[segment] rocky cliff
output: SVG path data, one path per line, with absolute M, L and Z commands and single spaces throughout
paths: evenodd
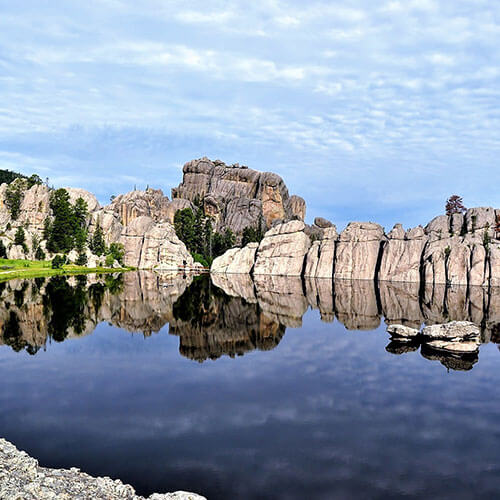
M 193 206 L 188 200 L 179 200 L 169 201 L 160 190 L 148 189 L 144 191 L 136 190 L 117 197 L 108 206 L 102 207 L 92 193 L 78 188 L 65 188 L 72 204 L 80 197 L 86 202 L 88 210 L 86 225 L 90 238 L 98 226 L 102 229 L 106 244 L 123 243 L 125 252 L 124 265 L 147 269 L 153 268 L 176 269 L 180 267 L 193 267 L 193 260 L 185 246 L 177 237 L 172 224 L 175 212 L 179 209 Z M 0 185 L 0 239 L 5 246 L 8 258 L 17 259 L 35 259 L 35 249 L 38 244 L 49 259 L 53 257 L 47 249 L 43 231 L 45 221 L 53 216 L 50 206 L 50 197 L 53 190 L 43 184 L 36 184 L 30 187 L 20 180 L 21 200 L 17 217 L 13 218 L 7 202 L 8 184 Z M 88 267 L 104 266 L 104 257 L 95 255 L 87 249 Z M 23 227 L 25 234 L 25 246 L 15 245 L 15 234 L 19 227 Z M 73 251 L 67 256 L 74 261 L 77 257 L 77 253 Z
M 203 158 L 186 163 L 183 168 L 183 182 L 176 188 L 172 189 L 172 201 L 181 200 L 196 201 L 202 203 L 206 215 L 210 215 L 215 220 L 215 228 L 219 231 L 229 228 L 237 235 L 241 234 L 246 227 L 256 227 L 269 228 L 275 220 L 287 221 L 293 219 L 304 220 L 306 211 L 305 201 L 297 195 L 289 196 L 288 190 L 282 178 L 274 173 L 260 172 L 238 164 L 228 165 L 219 160 L 212 161 L 207 158 Z
M 165 269 L 194 268 L 194 261 L 184 245 L 177 237 L 173 225 L 175 213 L 180 209 L 201 205 L 206 215 L 210 216 L 217 231 L 231 229 L 240 241 L 245 228 L 268 229 L 262 242 L 250 244 L 244 248 L 233 248 L 213 262 L 212 271 L 219 273 L 242 273 L 256 275 L 282 275 L 312 278 L 358 279 L 420 283 L 425 286 L 442 284 L 493 287 L 500 286 L 500 234 L 496 231 L 500 210 L 489 207 L 471 208 L 464 213 L 437 217 L 426 225 L 406 230 L 398 223 L 387 235 L 380 225 L 370 222 L 352 222 L 339 234 L 331 221 L 318 217 L 310 227 L 304 223 L 306 208 L 304 200 L 296 195 L 290 196 L 283 180 L 277 174 L 255 171 L 239 164 L 229 165 L 203 158 L 184 164 L 182 184 L 172 190 L 172 200 L 156 189 L 137 190 L 115 197 L 109 205 L 102 207 L 91 193 L 82 189 L 67 188 L 72 203 L 82 197 L 88 205 L 87 229 L 91 237 L 100 226 L 107 245 L 116 242 L 123 244 L 125 251 L 125 265 L 146 269 L 157 268 Z M 50 206 L 51 189 L 42 184 L 24 186 L 17 216 L 13 218 L 8 203 L 8 185 L 0 185 L 0 239 L 5 246 L 9 258 L 34 258 L 37 244 L 47 253 L 43 234 L 44 222 L 52 216 Z M 22 226 L 26 234 L 25 246 L 15 245 L 15 233 Z M 102 265 L 104 258 L 93 255 L 87 251 L 89 266 Z M 23 184 L 27 180 L 15 180 Z
M 257 248 L 255 246 L 234 250 L 214 260 L 212 272 L 227 272 L 311 277 L 316 278 L 355 279 L 420 283 L 424 286 L 445 285 L 457 285 L 491 287 L 500 286 L 500 234 L 495 230 L 496 221 L 500 219 L 500 210 L 489 207 L 470 208 L 464 215 L 438 216 L 424 228 L 420 226 L 405 231 L 399 223 L 386 235 L 381 225 L 368 222 L 352 222 L 338 235 L 334 225 L 323 219 L 316 219 L 314 226 L 306 226 L 299 220 L 275 225 L 267 232 Z M 245 262 L 234 266 L 233 261 Z
M 237 164 L 228 166 L 221 162 L 204 158 L 186 163 L 183 169 L 183 179 L 180 185 L 172 191 L 172 201 L 158 189 L 136 190 L 114 197 L 109 205 L 101 207 L 94 195 L 82 189 L 66 188 L 73 204 L 80 196 L 88 205 L 87 231 L 91 237 L 100 226 L 107 246 L 113 243 L 122 243 L 125 248 L 125 265 L 146 269 L 157 267 L 164 269 L 188 268 L 193 266 L 193 260 L 183 243 L 178 239 L 173 228 L 174 216 L 177 211 L 186 208 L 193 208 L 195 202 L 202 205 L 205 214 L 212 218 L 214 229 L 221 232 L 228 228 L 236 235 L 237 241 L 241 240 L 243 230 L 248 227 L 260 230 L 268 229 L 277 221 L 288 221 L 294 219 L 304 219 L 306 208 L 304 200 L 297 196 L 289 196 L 288 189 L 280 176 L 267 172 L 259 172 Z M 51 189 L 43 183 L 28 187 L 25 180 L 17 180 L 20 186 L 21 200 L 18 216 L 13 217 L 7 201 L 8 184 L 1 184 L 0 190 L 0 237 L 6 248 L 8 258 L 35 259 L 35 247 L 39 245 L 50 259 L 43 234 L 44 222 L 53 215 L 50 206 Z M 26 234 L 25 247 L 15 244 L 15 233 L 22 226 Z M 93 267 L 103 264 L 105 260 L 87 251 L 88 264 Z

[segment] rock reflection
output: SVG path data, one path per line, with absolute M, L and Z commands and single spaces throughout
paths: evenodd
M 17 351 L 25 350 L 33 355 L 50 341 L 60 341 L 90 334 L 100 322 L 107 322 L 124 330 L 149 336 L 158 332 L 168 324 L 168 333 L 179 337 L 179 350 L 183 356 L 200 362 L 225 356 L 239 356 L 253 350 L 271 350 L 279 344 L 287 328 L 296 328 L 302 326 L 302 317 L 309 307 L 318 311 L 323 322 L 333 322 L 335 318 L 349 330 L 373 330 L 379 328 L 382 317 L 386 325 L 399 324 L 413 328 L 456 320 L 471 321 L 481 328 L 481 342 L 500 342 L 500 289 L 485 290 L 480 288 L 434 286 L 428 289 L 420 289 L 418 284 L 339 280 L 261 276 L 252 279 L 246 275 L 187 276 L 179 274 L 160 274 L 149 272 L 132 272 L 121 275 L 91 275 L 67 278 L 60 276 L 27 280 L 14 280 L 0 284 L 0 342 Z M 477 362 L 477 356 L 450 355 L 435 352 L 414 343 L 391 341 L 385 349 L 392 354 L 403 354 L 418 350 L 427 359 L 438 360 L 449 369 L 468 370 Z
M 285 325 L 281 324 L 273 315 L 268 315 L 254 302 L 248 302 L 243 298 L 229 296 L 219 288 L 212 285 L 207 276 L 197 277 L 189 289 L 189 293 L 183 294 L 174 305 L 173 310 L 174 319 L 170 323 L 168 333 L 179 336 L 179 350 L 182 355 L 194 360 L 201 362 L 208 359 L 216 359 L 224 355 L 237 356 L 256 349 L 267 350 L 274 348 L 280 341 L 285 332 Z

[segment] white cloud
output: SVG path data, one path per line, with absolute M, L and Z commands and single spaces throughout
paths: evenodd
M 496 48 L 500 41 L 500 6 L 485 0 L 419 0 L 376 2 L 365 0 L 350 2 L 257 0 L 253 2 L 190 2 L 150 0 L 142 2 L 117 1 L 68 4 L 62 9 L 34 4 L 22 10 L 12 3 L 0 17 L 0 58 L 2 97 L 0 108 L 0 164 L 8 168 L 51 169 L 59 176 L 78 174 L 91 180 L 92 176 L 75 171 L 105 165 L 135 178 L 134 169 L 150 160 L 157 170 L 163 164 L 178 165 L 194 156 L 208 154 L 280 172 L 299 188 L 323 174 L 345 188 L 334 196 L 353 209 L 352 193 L 364 190 L 369 183 L 403 193 L 429 189 L 418 172 L 436 172 L 431 192 L 438 194 L 461 181 L 475 198 L 492 196 L 492 184 L 469 172 L 490 167 L 500 148 L 500 56 Z M 321 187 L 324 198 L 333 200 L 326 182 Z M 178 183 L 178 168 L 172 167 L 173 175 Z M 63 165 L 75 172 L 65 175 Z M 453 168 L 461 174 L 449 177 Z M 117 183 L 130 181 L 118 176 Z

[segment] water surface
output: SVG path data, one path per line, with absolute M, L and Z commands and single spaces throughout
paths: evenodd
M 210 498 L 389 498 L 393 497 L 490 498 L 500 489 L 500 385 L 496 382 L 500 357 L 495 341 L 500 337 L 500 292 L 438 288 L 423 291 L 412 285 L 269 278 L 254 282 L 246 278 L 162 276 L 140 272 L 111 277 L 89 277 L 18 280 L 2 285 L 0 316 L 3 343 L 0 347 L 0 434 L 50 468 L 76 466 L 93 475 L 108 475 L 132 484 L 140 494 L 181 489 L 196 491 Z M 483 341 L 478 357 L 460 358 L 424 351 L 416 345 L 411 352 L 390 343 L 386 323 L 401 323 L 414 326 L 465 318 L 481 325 Z

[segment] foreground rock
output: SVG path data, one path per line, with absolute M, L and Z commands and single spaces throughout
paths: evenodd
M 109 500 L 119 499 L 136 500 L 141 500 L 145 498 L 137 495 L 132 486 L 124 484 L 120 481 L 108 478 L 94 477 L 84 473 L 75 468 L 68 469 L 51 469 L 40 467 L 37 461 L 4 439 L 0 439 L 0 498 L 7 500 L 32 500 L 86 498 Z M 173 493 L 160 494 L 156 493 L 147 498 L 151 500 L 206 500 L 205 497 L 192 493 L 180 491 Z
M 468 341 L 475 341 L 480 342 L 480 328 L 471 322 L 463 321 L 453 321 L 445 324 L 432 325 L 425 327 L 422 331 L 423 336 L 432 340 L 441 340 L 453 342 Z
M 125 252 L 124 259 L 125 265 L 144 269 L 159 268 L 163 270 L 172 270 L 194 266 L 194 262 L 183 242 L 179 240 L 172 225 L 167 222 L 157 223 L 151 218 L 147 216 L 140 216 L 132 221 L 124 230 L 119 241 L 123 244 Z
M 404 341 L 405 340 L 412 340 L 416 337 L 420 335 L 420 331 L 417 329 L 402 325 L 396 325 L 394 324 L 387 327 L 387 331 L 391 336 L 392 338 Z
M 387 332 L 391 335 L 392 345 L 403 342 L 422 343 L 422 347 L 428 351 L 432 350 L 441 351 L 445 353 L 461 355 L 477 354 L 481 341 L 481 333 L 479 327 L 472 322 L 464 321 L 453 321 L 448 323 L 426 326 L 422 331 L 402 325 L 396 324 L 387 326 Z M 391 350 L 395 350 L 393 346 Z

